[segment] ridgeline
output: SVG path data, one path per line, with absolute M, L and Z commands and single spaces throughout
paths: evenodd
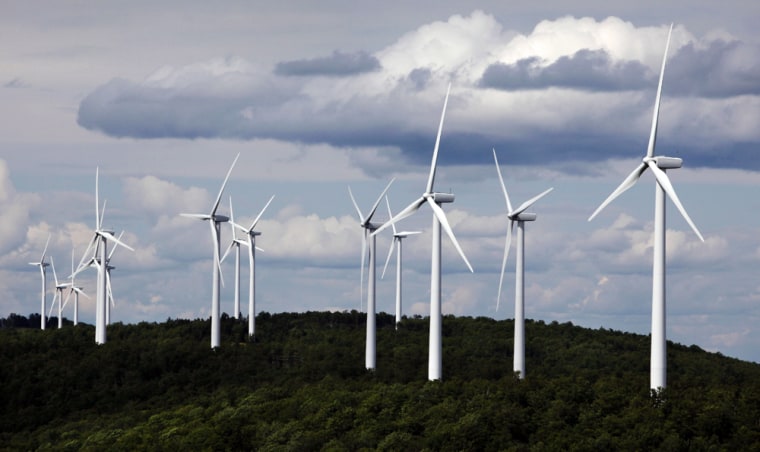
M 108 326 L 108 343 L 96 346 L 93 326 L 66 322 L 63 329 L 38 330 L 39 316 L 0 318 L 0 448 L 10 450 L 395 450 L 760 450 L 760 365 L 668 342 L 668 388 L 656 396 L 649 392 L 649 336 L 602 329 L 586 329 L 567 323 L 526 321 L 526 380 L 518 380 L 512 372 L 513 321 L 446 316 L 443 322 L 443 382 L 427 382 L 428 321 L 424 318 L 406 318 L 396 332 L 392 315 L 377 315 L 377 371 L 364 370 L 365 315 L 354 311 L 342 313 L 317 312 L 258 315 L 256 342 L 247 338 L 247 323 L 223 316 L 221 348 L 209 349 L 210 320 L 168 320 L 162 323 L 116 324 Z

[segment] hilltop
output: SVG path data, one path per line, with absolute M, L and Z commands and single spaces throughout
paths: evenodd
M 246 323 L 223 316 L 221 348 L 209 349 L 210 320 L 168 320 L 162 323 L 116 324 L 109 326 L 107 344 L 96 346 L 92 325 L 43 330 L 18 327 L 34 321 L 17 315 L 0 322 L 0 382 L 0 444 L 9 449 L 161 450 L 168 449 L 409 450 L 656 449 L 760 448 L 760 365 L 677 344 L 668 343 L 668 388 L 656 397 L 649 393 L 649 336 L 602 329 L 592 330 L 567 323 L 526 321 L 527 379 L 520 381 L 512 374 L 512 320 L 445 316 L 443 323 L 444 381 L 427 383 L 427 318 L 406 318 L 396 332 L 392 315 L 378 313 L 377 371 L 364 370 L 365 314 L 354 312 L 261 313 L 257 318 L 257 340 L 248 341 Z

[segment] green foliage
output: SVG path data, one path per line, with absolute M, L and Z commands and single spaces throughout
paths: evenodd
M 669 388 L 652 396 L 648 389 L 648 337 L 608 330 L 588 330 L 568 324 L 526 321 L 526 380 L 518 380 L 512 372 L 512 321 L 447 316 L 444 320 L 444 382 L 426 382 L 428 319 L 407 318 L 396 331 L 392 315 L 378 313 L 377 371 L 364 370 L 365 315 L 354 311 L 343 313 L 259 314 L 255 341 L 247 337 L 247 323 L 223 316 L 221 348 L 209 350 L 209 320 L 168 320 L 164 323 L 116 324 L 109 326 L 107 344 L 96 346 L 93 326 L 81 325 L 41 331 L 35 321 L 16 315 L 0 320 L 0 382 L 0 448 L 15 450 L 429 450 L 760 450 L 760 366 L 677 344 L 668 344 Z

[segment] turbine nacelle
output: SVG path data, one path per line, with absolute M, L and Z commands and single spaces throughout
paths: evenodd
M 453 203 L 455 199 L 455 195 L 452 193 L 441 193 L 435 192 L 430 195 L 434 202 L 438 204 L 449 203 Z
M 510 220 L 515 221 L 535 221 L 537 217 L 537 214 L 533 213 L 529 213 L 523 212 L 517 215 L 511 216 L 509 218 Z
M 661 169 L 677 169 L 682 167 L 683 160 L 680 158 L 661 156 L 655 156 L 657 157 L 645 158 L 641 161 L 648 164 L 649 160 L 650 161 L 654 162 L 657 167 Z

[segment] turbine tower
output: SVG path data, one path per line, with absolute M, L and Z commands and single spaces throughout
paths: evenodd
M 234 289 L 234 318 L 238 321 L 240 314 L 240 245 L 245 244 L 245 242 L 237 238 L 235 230 L 233 208 L 231 195 L 230 198 L 230 218 L 228 222 L 230 224 L 232 237 L 230 243 L 221 259 L 223 263 L 233 246 L 235 249 L 235 261 L 234 268 L 235 266 Z
M 369 259 L 368 274 L 367 315 L 367 326 L 365 350 L 365 368 L 373 371 L 376 367 L 376 292 L 375 288 L 376 278 L 376 240 L 373 231 L 376 231 L 379 225 L 371 221 L 375 213 L 380 202 L 394 180 L 393 178 L 380 195 L 365 218 L 358 206 L 349 186 L 348 190 L 351 199 L 359 217 L 360 225 L 363 229 L 361 261 L 360 292 L 360 297 L 363 298 L 364 274 L 364 267 L 367 258 Z
M 274 194 L 262 209 L 254 220 L 249 228 L 245 228 L 231 220 L 233 227 L 242 230 L 246 235 L 245 241 L 240 241 L 240 243 L 248 248 L 249 266 L 249 308 L 248 313 L 249 333 L 249 337 L 255 337 L 255 317 L 256 313 L 255 302 L 255 250 L 263 251 L 255 245 L 257 236 L 262 234 L 254 230 L 264 212 L 267 208 L 274 198 Z M 235 264 L 239 267 L 239 261 Z
M 49 235 L 41 257 L 39 262 L 30 262 L 29 265 L 33 265 L 39 267 L 40 271 L 41 279 L 41 300 L 40 317 L 41 321 L 40 328 L 45 331 L 47 321 L 46 323 L 45 311 L 47 310 L 46 305 L 46 268 L 50 265 L 45 262 L 46 252 L 51 237 L 49 233 Z
M 95 190 L 95 203 L 96 223 L 93 237 L 90 242 L 79 264 L 77 272 L 75 274 L 87 267 L 85 260 L 87 259 L 90 249 L 94 249 L 94 253 L 89 262 L 98 262 L 97 268 L 98 272 L 97 280 L 96 303 L 96 325 L 95 340 L 97 344 L 102 344 L 106 343 L 106 331 L 107 319 L 106 315 L 107 303 L 107 274 L 105 269 L 107 262 L 107 246 L 109 241 L 133 251 L 135 250 L 124 243 L 119 239 L 114 236 L 112 231 L 104 229 L 102 226 L 105 209 L 105 202 L 102 213 L 99 209 L 99 171 L 96 167 Z
M 422 231 L 404 231 L 398 232 L 395 227 L 395 224 L 392 224 L 393 232 L 393 239 L 385 263 L 381 279 L 383 279 L 389 262 L 394 250 L 394 245 L 397 250 L 396 275 L 396 289 L 395 312 L 395 324 L 397 330 L 399 322 L 400 324 L 402 313 L 402 240 L 410 235 L 420 234 Z M 386 195 L 386 206 L 387 204 L 389 218 L 392 218 L 392 214 L 388 198 Z
M 220 346 L 221 335 L 220 328 L 220 303 L 219 299 L 220 285 L 220 224 L 229 220 L 227 216 L 221 215 L 216 213 L 227 182 L 240 154 L 238 153 L 229 169 L 210 213 L 206 214 L 189 214 L 183 213 L 182 216 L 208 221 L 210 226 L 213 250 L 212 279 L 211 322 L 211 349 L 216 348 Z
M 525 328 L 524 305 L 524 222 L 536 220 L 536 214 L 526 212 L 535 202 L 554 189 L 550 188 L 520 205 L 517 209 L 513 209 L 510 200 L 500 169 L 496 153 L 494 148 L 493 153 L 496 167 L 507 207 L 507 215 L 509 220 L 500 277 L 496 308 L 498 312 L 503 279 L 511 242 L 511 237 L 515 222 L 517 222 L 518 228 L 516 264 L 515 303 L 515 317 L 513 369 L 521 379 L 525 378 Z
M 372 233 L 373 236 L 396 222 L 413 214 L 423 205 L 427 203 L 433 211 L 432 232 L 431 283 L 429 354 L 428 380 L 442 380 L 442 333 L 441 294 L 441 228 L 443 228 L 470 271 L 474 271 L 454 235 L 441 204 L 454 202 L 454 194 L 434 192 L 434 183 L 440 140 L 450 89 L 449 85 L 443 107 L 433 154 L 429 176 L 425 190 L 420 197 L 379 228 Z
M 700 240 L 704 242 L 704 239 L 681 203 L 666 173 L 667 169 L 676 169 L 682 167 L 682 159 L 678 158 L 654 155 L 661 95 L 666 61 L 673 25 L 671 24 L 663 58 L 647 151 L 641 162 L 593 213 L 587 220 L 591 221 L 605 206 L 634 185 L 646 170 L 650 169 L 656 178 L 655 192 L 653 275 L 651 349 L 650 374 L 650 388 L 656 391 L 666 387 L 666 308 L 665 285 L 666 281 L 665 258 L 666 245 L 665 240 L 665 194 L 669 197 Z

